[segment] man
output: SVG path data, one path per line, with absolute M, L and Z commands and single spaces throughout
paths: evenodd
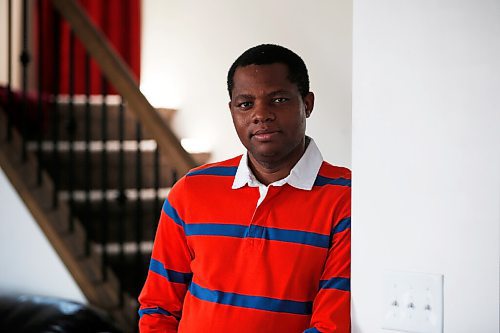
M 236 131 L 247 153 L 229 160 L 202 166 L 191 171 L 174 186 L 164 204 L 157 233 L 147 280 L 139 298 L 140 305 L 140 332 L 236 332 L 241 333 L 350 332 L 350 170 L 325 163 L 314 141 L 305 135 L 306 121 L 314 108 L 314 95 L 309 90 L 309 80 L 306 66 L 300 57 L 285 47 L 265 44 L 245 51 L 230 68 L 228 75 L 229 106 Z

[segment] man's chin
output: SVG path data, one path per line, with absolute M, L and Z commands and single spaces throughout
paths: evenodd
M 256 151 L 249 153 L 252 155 L 253 159 L 262 164 L 273 164 L 280 160 L 281 156 L 278 151 L 275 151 L 267 150 L 265 151 Z

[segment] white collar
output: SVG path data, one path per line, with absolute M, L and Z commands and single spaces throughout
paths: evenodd
M 323 162 L 323 158 L 317 146 L 311 137 L 310 141 L 303 155 L 293 168 L 288 176 L 269 185 L 277 186 L 281 186 L 287 183 L 296 188 L 304 190 L 311 190 L 313 186 L 320 168 Z M 248 165 L 248 153 L 244 153 L 242 157 L 236 172 L 232 187 L 232 189 L 238 189 L 248 184 L 251 187 L 264 186 L 255 177 Z

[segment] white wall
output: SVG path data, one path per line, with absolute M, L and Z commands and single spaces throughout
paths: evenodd
M 354 323 L 353 332 L 373 333 L 386 331 L 381 329 L 381 277 L 385 269 L 444 274 L 444 332 L 449 333 L 499 333 L 500 139 L 500 2 L 493 0 L 428 0 L 412 1 L 390 0 L 355 0 L 353 8 L 353 219 L 352 287 Z
M 315 138 L 326 159 L 335 164 L 350 166 L 351 124 L 351 80 L 352 0 L 325 0 L 308 3 L 298 0 L 280 0 L 276 1 L 256 0 L 251 2 L 240 0 L 229 1 L 225 0 L 204 1 L 184 0 L 143 0 L 142 62 L 141 89 L 154 105 L 160 107 L 176 107 L 178 111 L 173 128 L 180 137 L 199 138 L 213 150 L 213 160 L 225 159 L 244 151 L 234 131 L 227 104 L 229 100 L 226 88 L 227 71 L 234 60 L 245 50 L 260 43 L 276 43 L 291 48 L 303 58 L 310 71 L 311 88 L 316 94 L 316 106 L 308 125 L 308 133 Z
M 31 215 L 2 170 L 0 168 L 0 201 L 1 205 L 0 228 L 0 263 L 1 267 L 0 280 L 0 293 L 22 293 L 60 297 L 85 303 L 87 300 L 36 222 Z

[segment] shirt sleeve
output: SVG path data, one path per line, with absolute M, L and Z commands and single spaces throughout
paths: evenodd
M 310 328 L 304 331 L 304 333 L 313 333 L 317 332 L 326 333 L 349 333 L 351 324 L 350 319 L 350 244 L 351 238 L 350 195 L 350 191 L 346 191 L 342 201 L 342 206 L 336 222 L 333 227 L 331 238 L 332 240 L 323 272 L 320 280 L 318 292 L 313 303 L 313 311 Z
M 173 188 L 163 206 L 153 247 L 147 279 L 139 296 L 140 312 L 139 328 L 141 333 L 157 332 L 168 333 L 177 332 L 179 321 L 181 317 L 183 302 L 192 276 L 190 265 L 192 257 L 186 239 L 184 231 L 184 222 L 178 212 L 178 205 L 183 201 L 179 200 L 183 178 Z

